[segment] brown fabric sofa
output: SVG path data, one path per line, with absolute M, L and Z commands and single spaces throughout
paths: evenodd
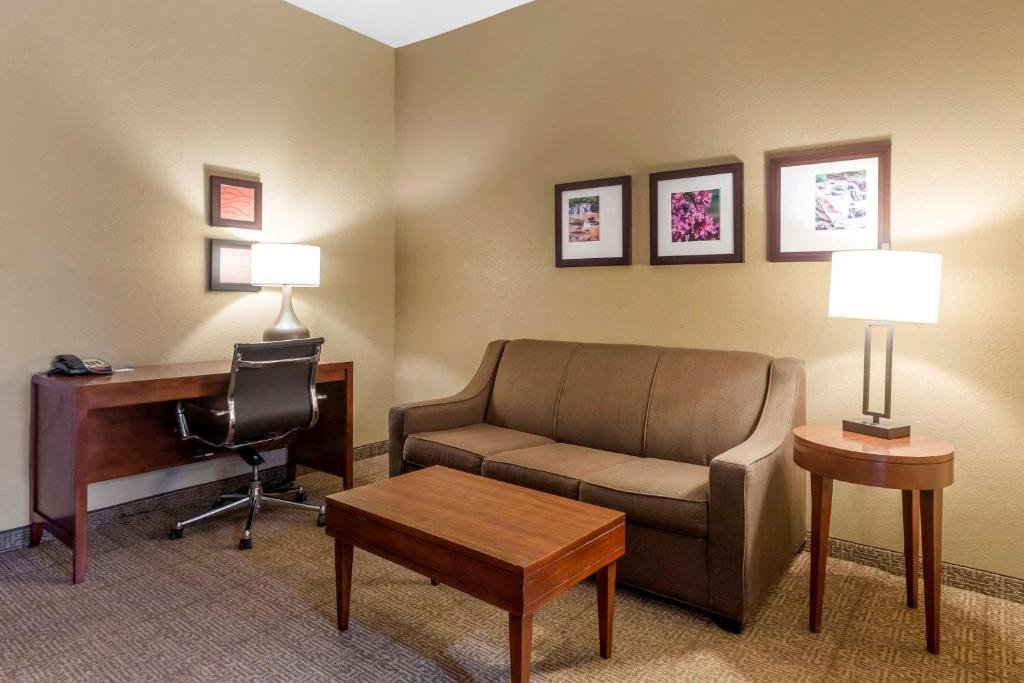
M 803 361 L 740 352 L 531 340 L 491 341 L 478 370 L 467 387 L 453 397 L 393 407 L 389 419 L 390 476 L 432 465 L 446 466 L 623 511 L 627 516 L 627 553 L 618 566 L 619 581 L 707 610 L 717 616 L 723 627 L 738 631 L 804 542 L 804 477 L 791 458 L 791 430 L 805 421 Z

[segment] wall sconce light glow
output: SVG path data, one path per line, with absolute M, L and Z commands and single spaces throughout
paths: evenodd
M 320 283 L 320 247 L 312 245 L 273 243 L 257 243 L 252 245 L 252 257 L 251 276 L 253 285 L 273 286 L 318 287 Z

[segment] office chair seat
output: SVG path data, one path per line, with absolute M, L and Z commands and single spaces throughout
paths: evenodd
M 252 548 L 252 528 L 256 514 L 264 505 L 288 507 L 317 513 L 317 525 L 323 527 L 326 507 L 305 504 L 306 496 L 304 489 L 289 482 L 285 486 L 269 489 L 263 486 L 259 468 L 264 462 L 261 451 L 283 447 L 293 432 L 314 427 L 319 415 L 318 396 L 315 389 L 316 375 L 323 338 L 294 340 L 235 345 L 227 394 L 182 401 L 177 404 L 178 429 L 183 440 L 199 444 L 203 449 L 232 450 L 251 467 L 252 475 L 248 486 L 237 492 L 223 495 L 212 510 L 176 523 L 169 534 L 172 539 L 182 539 L 186 526 L 235 510 L 248 509 L 248 519 L 238 547 L 245 549 Z

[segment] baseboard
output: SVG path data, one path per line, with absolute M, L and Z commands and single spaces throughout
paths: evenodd
M 947 562 L 942 562 L 942 584 L 1024 604 L 1024 579 L 1018 578 Z M 901 552 L 831 537 L 829 547 L 829 557 L 848 561 L 882 570 L 900 576 L 904 574 L 904 558 Z M 810 551 L 810 536 L 808 533 L 803 550 Z
M 353 448 L 353 459 L 357 461 L 385 454 L 387 453 L 388 441 L 378 441 Z
M 235 490 L 249 482 L 249 473 L 233 477 L 123 503 L 89 512 L 89 528 L 94 528 L 116 519 L 154 511 L 173 508 L 197 502 L 208 502 L 223 493 Z M 29 526 L 0 531 L 0 552 L 25 547 L 29 545 Z M 387 441 L 380 441 L 353 448 L 353 460 L 361 460 L 383 454 L 387 452 Z M 285 476 L 285 465 L 264 469 L 264 479 L 267 483 L 283 480 Z M 53 537 L 46 533 L 43 539 L 48 540 Z M 300 473 L 307 470 L 299 468 Z

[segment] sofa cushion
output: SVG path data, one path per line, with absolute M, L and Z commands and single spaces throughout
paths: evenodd
M 666 349 L 655 373 L 647 417 L 644 456 L 709 466 L 713 458 L 745 440 L 755 429 L 765 400 L 772 358 L 760 354 L 741 352 L 688 349 Z
M 555 440 L 603 450 L 632 455 L 642 455 L 644 426 L 654 372 L 663 349 L 659 347 L 604 344 L 582 344 L 574 352 L 565 373 L 555 426 Z
M 524 339 L 510 341 L 505 347 L 495 377 L 487 412 L 486 422 L 499 426 L 549 437 L 553 437 L 556 406 L 566 367 L 573 352 L 580 344 L 573 342 L 543 341 Z
M 481 423 L 447 430 L 412 434 L 406 439 L 403 455 L 405 460 L 419 466 L 440 465 L 479 474 L 483 457 L 503 451 L 541 445 L 552 441 L 545 437 Z
M 579 500 L 625 512 L 629 523 L 705 538 L 708 531 L 708 492 L 710 468 L 694 464 L 650 458 L 634 458 L 631 462 L 606 468 L 584 477 L 579 490 Z
M 565 443 L 550 443 L 528 448 L 506 451 L 487 456 L 483 461 L 481 473 L 486 477 L 498 479 L 506 482 L 576 499 L 578 495 L 581 479 L 613 466 L 625 464 L 640 458 L 623 454 L 597 450 Z

